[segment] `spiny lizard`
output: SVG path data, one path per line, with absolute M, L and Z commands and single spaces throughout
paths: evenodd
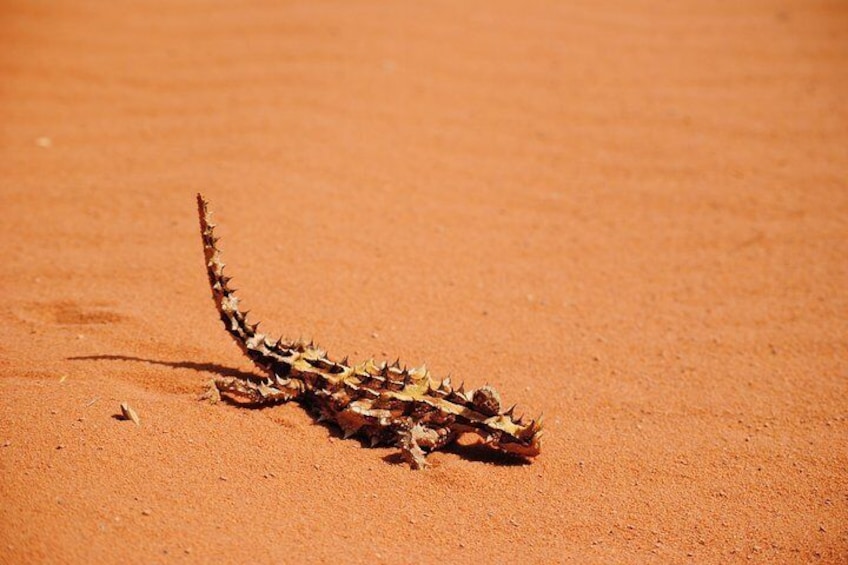
M 222 377 L 214 380 L 213 396 L 218 399 L 222 394 L 232 401 L 257 405 L 297 400 L 317 414 L 319 420 L 330 420 L 340 426 L 346 438 L 358 434 L 370 440 L 371 446 L 388 445 L 399 447 L 404 458 L 415 470 L 427 467 L 425 453 L 447 446 L 461 434 L 469 432 L 480 436 L 484 443 L 499 451 L 527 458 L 539 455 L 542 433 L 541 418 L 525 422 L 513 416 L 514 406 L 504 412 L 497 390 L 488 385 L 467 392 L 462 385 L 454 388 L 449 377 L 441 381 L 433 380 L 425 367 L 408 369 L 398 364 L 377 363 L 373 360 L 351 365 L 346 358 L 337 362 L 311 342 L 274 340 L 256 330 L 259 324 L 248 324 L 224 270 L 206 200 L 198 193 L 197 199 L 201 232 L 208 276 L 215 304 L 226 329 L 241 349 L 261 371 L 264 376 L 248 377 Z

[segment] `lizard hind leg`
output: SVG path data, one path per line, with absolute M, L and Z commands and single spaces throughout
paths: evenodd
M 210 384 L 210 390 L 206 396 L 214 401 L 220 400 L 222 396 L 239 403 L 258 405 L 278 403 L 294 399 L 298 396 L 296 392 L 288 389 L 282 389 L 262 383 L 231 377 L 214 379 Z

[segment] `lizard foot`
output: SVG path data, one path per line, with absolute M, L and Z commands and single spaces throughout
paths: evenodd
M 427 427 L 417 424 L 411 428 L 406 430 L 400 434 L 399 445 L 403 457 L 410 465 L 412 469 L 418 470 L 426 468 L 429 464 L 426 459 L 426 454 L 422 447 L 432 448 L 438 444 L 440 437 L 437 431 Z

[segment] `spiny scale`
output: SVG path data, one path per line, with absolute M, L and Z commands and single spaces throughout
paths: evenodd
M 425 454 L 450 444 L 462 433 L 475 433 L 494 449 L 524 457 L 534 457 L 539 454 L 542 434 L 540 419 L 526 423 L 513 417 L 514 406 L 504 413 L 497 391 L 488 385 L 465 392 L 464 384 L 454 389 L 449 376 L 441 381 L 433 379 L 425 367 L 408 369 L 400 365 L 399 359 L 390 365 L 369 360 L 352 366 L 346 357 L 340 362 L 333 361 L 312 342 L 275 340 L 258 331 L 259 324 L 247 324 L 247 313 L 239 310 L 239 300 L 230 286 L 231 278 L 226 276 L 206 200 L 198 193 L 197 198 L 201 233 L 208 276 L 214 301 L 224 326 L 240 348 L 262 372 L 264 376 L 218 378 L 214 382 L 214 396 L 257 405 L 298 400 L 315 412 L 319 420 L 328 420 L 339 424 L 346 438 L 359 433 L 368 438 L 372 446 L 391 445 L 399 447 L 405 459 L 417 470 L 426 466 Z

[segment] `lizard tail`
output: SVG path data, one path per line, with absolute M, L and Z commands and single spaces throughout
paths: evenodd
M 239 310 L 239 301 L 234 289 L 229 286 L 230 278 L 223 274 L 225 265 L 221 259 L 221 253 L 217 246 L 218 239 L 214 235 L 214 225 L 210 220 L 211 213 L 208 208 L 208 203 L 201 194 L 197 194 L 198 211 L 207 273 L 215 304 L 225 328 L 239 347 L 266 375 L 273 377 L 277 371 L 280 359 L 271 349 L 274 345 L 267 342 L 264 334 L 256 332 L 259 324 L 247 324 L 246 313 Z

